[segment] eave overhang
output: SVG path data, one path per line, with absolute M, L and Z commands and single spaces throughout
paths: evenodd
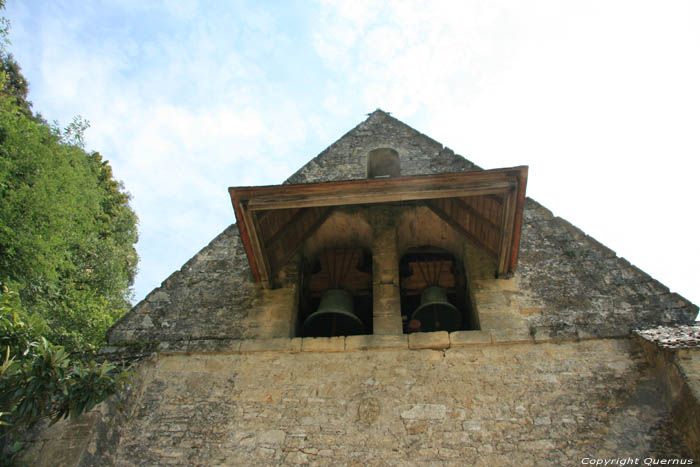
M 260 282 L 266 287 L 272 287 L 276 274 L 308 236 L 322 224 L 333 207 L 396 202 L 422 201 L 442 219 L 474 242 L 496 259 L 498 277 L 509 277 L 515 270 L 517 265 L 528 168 L 520 166 L 511 168 L 432 175 L 325 182 L 312 184 L 247 187 L 230 187 L 229 191 L 240 233 L 255 281 Z

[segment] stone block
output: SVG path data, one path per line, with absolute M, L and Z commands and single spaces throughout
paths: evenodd
M 348 351 L 371 350 L 385 350 L 408 349 L 408 336 L 404 335 L 374 335 L 369 335 L 347 336 L 345 340 L 345 350 Z
M 306 338 L 302 338 L 301 350 L 305 352 L 343 352 L 345 349 L 345 336 L 338 336 L 336 337 L 328 337 Z
M 209 373 L 215 374 L 219 374 L 226 370 L 227 366 L 225 360 L 216 357 L 213 357 L 205 359 L 204 364 L 204 370 Z
M 391 281 L 387 283 L 375 283 L 374 290 L 374 299 L 375 303 L 385 299 L 389 299 L 400 300 L 400 291 L 398 286 Z
M 450 344 L 451 347 L 474 345 L 487 345 L 492 343 L 490 332 L 476 330 L 474 331 L 456 331 L 449 334 Z
M 401 411 L 400 415 L 402 419 L 415 420 L 443 420 L 446 415 L 446 406 L 439 404 L 417 404 L 406 408 L 406 410 Z
M 394 315 L 375 315 L 373 325 L 374 335 L 397 335 L 399 336 L 403 334 L 403 327 L 400 314 Z
M 278 429 L 273 429 L 262 432 L 258 436 L 256 441 L 261 443 L 265 445 L 278 445 L 284 443 L 286 437 L 286 433 L 282 430 Z
M 270 339 L 253 339 L 241 341 L 240 348 L 240 353 L 271 352 L 301 352 L 302 340 L 301 338 L 272 338 Z
M 500 329 L 491 329 L 490 331 L 493 344 L 518 343 L 522 343 L 527 342 L 532 343 L 533 339 L 529 329 L 527 328 L 504 328 Z
M 393 298 L 375 299 L 374 304 L 373 317 L 381 316 L 401 316 L 400 311 L 400 301 L 397 296 L 397 298 Z
M 164 355 L 158 360 L 157 364 L 159 371 L 168 372 L 178 372 L 182 371 L 183 367 L 183 359 L 179 358 L 175 356 L 170 356 Z
M 506 311 L 501 309 L 496 311 L 485 309 L 482 314 L 480 309 L 480 324 L 482 329 L 497 329 L 510 328 L 508 329 L 526 328 L 528 323 L 527 323 L 526 319 L 515 310 Z
M 445 331 L 437 331 L 439 332 L 413 333 L 408 335 L 408 340 L 409 348 L 413 350 L 424 349 L 444 349 L 450 347 L 450 343 L 449 334 Z

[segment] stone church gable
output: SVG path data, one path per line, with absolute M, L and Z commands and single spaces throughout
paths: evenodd
M 114 325 L 101 352 L 107 359 L 132 361 L 133 384 L 118 404 L 113 398 L 82 417 L 28 432 L 22 462 L 36 466 L 151 465 L 322 465 L 413 466 L 590 465 L 623 459 L 631 465 L 688 465 L 700 461 L 700 326 L 692 324 L 698 308 L 524 194 L 527 167 L 485 171 L 379 109 L 279 186 L 229 189 L 238 223 L 228 227 Z M 337 311 L 352 324 L 365 326 L 338 332 L 333 320 L 330 336 L 310 331 L 312 317 Z M 452 296 L 423 301 L 424 291 L 437 289 Z M 461 209 L 472 216 L 469 225 L 455 213 Z M 417 315 L 425 304 L 433 314 Z
M 524 210 L 519 263 L 515 278 L 495 281 L 489 276 L 472 278 L 483 311 L 490 307 L 493 311 L 491 321 L 482 323 L 482 329 L 508 328 L 543 336 L 569 338 L 628 336 L 631 330 L 653 326 L 692 323 L 697 313 L 697 307 L 655 280 L 580 230 L 528 197 Z M 268 315 L 262 310 L 284 291 L 260 291 L 254 283 L 236 225 L 231 225 L 135 307 L 110 330 L 109 344 L 180 342 L 211 339 L 228 340 L 273 337 L 291 337 L 295 333 L 286 329 L 266 330 Z M 401 175 L 446 173 L 482 170 L 476 165 L 378 109 L 361 123 L 296 172 L 284 183 L 295 184 L 367 178 L 368 154 L 376 148 L 393 148 L 399 155 Z M 289 265 L 285 280 L 293 282 L 296 273 L 294 265 Z

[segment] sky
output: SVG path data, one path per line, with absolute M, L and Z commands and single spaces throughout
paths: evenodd
M 132 197 L 131 204 L 140 219 L 139 271 L 134 288 L 135 304 L 235 220 L 227 187 L 279 184 L 378 107 L 486 169 L 529 165 L 528 195 L 692 302 L 700 304 L 698 182 L 700 148 L 700 2 L 694 0 L 609 0 L 365 1 L 231 1 L 167 0 L 73 1 L 7 0 L 5 15 L 11 22 L 10 47 L 30 84 L 30 100 L 45 119 L 67 126 L 78 114 L 92 124 L 85 134 L 86 149 L 100 151 Z

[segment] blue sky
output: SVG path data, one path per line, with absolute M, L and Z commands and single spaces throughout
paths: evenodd
M 91 121 L 85 147 L 102 153 L 133 197 L 132 204 L 140 219 L 139 268 L 134 298 L 141 299 L 234 220 L 226 187 L 279 183 L 379 107 L 485 168 L 530 165 L 527 194 L 691 301 L 700 304 L 700 260 L 697 175 L 700 163 L 700 2 L 625 0 L 575 2 L 557 0 L 509 1 L 196 1 L 70 1 L 8 0 L 5 14 L 12 23 L 10 47 L 28 79 L 35 110 L 65 126 L 78 114 Z

